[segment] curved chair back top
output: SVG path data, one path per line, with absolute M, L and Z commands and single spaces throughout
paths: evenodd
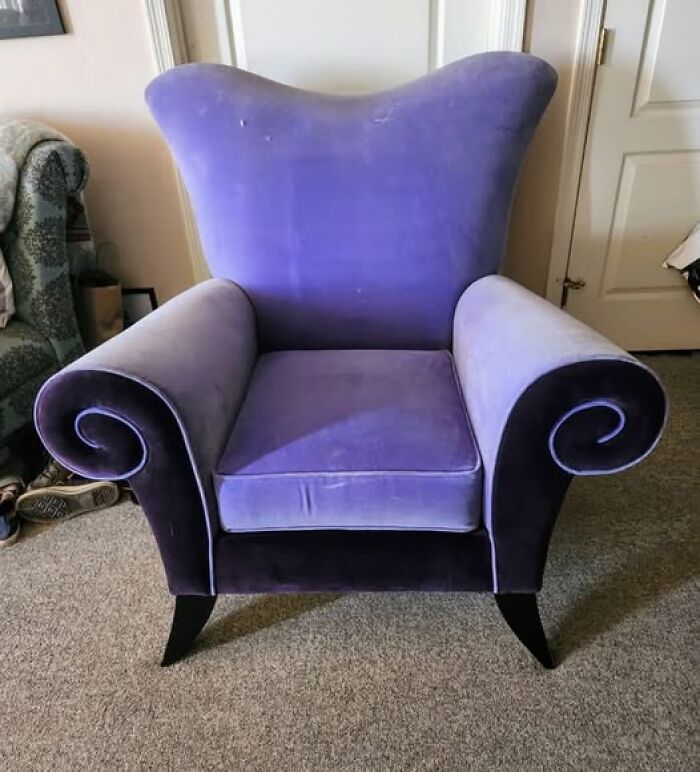
M 462 291 L 475 280 L 499 269 L 514 186 L 528 143 L 553 93 L 557 76 L 548 64 L 527 54 L 491 53 L 469 57 L 394 90 L 359 96 L 329 96 L 291 88 L 231 67 L 205 64 L 185 65 L 162 74 L 148 86 L 147 102 L 175 155 L 192 199 L 211 274 L 234 280 L 247 292 L 255 308 L 262 350 L 317 348 L 449 348 L 454 311 Z

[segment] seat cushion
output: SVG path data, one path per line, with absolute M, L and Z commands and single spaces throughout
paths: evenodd
M 480 459 L 459 388 L 451 355 L 445 351 L 322 350 L 277 352 L 264 355 L 258 361 L 236 423 L 214 476 L 222 528 L 231 532 L 308 529 L 396 529 L 464 532 L 479 527 L 482 484 Z

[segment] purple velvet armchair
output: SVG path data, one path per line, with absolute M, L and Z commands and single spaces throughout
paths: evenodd
M 543 666 L 553 666 L 536 603 L 552 528 L 572 476 L 612 473 L 627 468 L 652 451 L 664 426 L 667 402 L 656 376 L 635 358 L 498 272 L 514 186 L 527 145 L 555 88 L 556 74 L 545 62 L 524 54 L 495 53 L 470 57 L 393 91 L 353 97 L 334 97 L 296 90 L 227 66 L 181 66 L 156 78 L 147 91 L 147 102 L 176 156 L 194 205 L 212 276 L 57 374 L 44 386 L 36 402 L 36 425 L 49 451 L 68 467 L 91 478 L 128 479 L 151 525 L 176 604 L 163 665 L 184 656 L 211 613 L 217 594 L 323 591 L 473 591 L 493 593 L 507 623 Z

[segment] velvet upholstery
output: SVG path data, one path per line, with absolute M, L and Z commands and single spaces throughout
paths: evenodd
M 654 447 L 665 424 L 666 402 L 664 391 L 654 374 L 630 355 L 582 323 L 503 276 L 489 276 L 474 283 L 464 293 L 456 310 L 454 326 L 454 354 L 468 409 L 482 457 L 484 477 L 484 523 L 492 540 L 494 589 L 505 592 L 539 589 L 549 536 L 571 475 L 605 474 L 619 471 L 644 458 Z
M 213 545 L 219 525 L 211 474 L 228 438 L 245 392 L 256 355 L 254 315 L 245 294 L 230 281 L 213 279 L 194 287 L 163 306 L 126 331 L 84 356 L 45 384 L 35 404 L 35 420 L 40 436 L 55 457 L 77 472 L 93 479 L 128 479 L 148 515 L 157 538 L 171 590 L 175 593 L 206 594 L 214 588 Z
M 472 530 L 480 524 L 482 479 L 478 452 L 467 418 L 451 355 L 444 351 L 321 351 L 272 352 L 259 358 L 236 423 L 215 475 L 221 523 L 226 531 L 317 529 Z
M 453 313 L 460 294 L 475 279 L 498 270 L 515 180 L 529 140 L 555 87 L 556 74 L 544 61 L 523 54 L 499 53 L 474 56 L 449 65 L 424 78 L 388 92 L 358 96 L 326 96 L 293 89 L 233 68 L 203 63 L 176 68 L 156 78 L 147 90 L 147 101 L 179 163 L 193 202 L 212 275 L 231 278 L 246 290 L 255 308 L 261 349 L 340 348 L 449 348 Z
M 528 55 L 500 53 L 477 56 L 449 66 L 420 81 L 383 94 L 338 98 L 300 92 L 230 68 L 207 65 L 185 66 L 159 76 L 149 88 L 148 101 L 178 160 L 193 200 L 214 279 L 190 290 L 52 378 L 37 397 L 36 422 L 47 448 L 68 467 L 94 478 L 129 479 L 154 532 L 173 594 L 326 590 L 464 590 L 531 593 L 540 589 L 550 534 L 571 476 L 615 472 L 637 462 L 653 449 L 665 423 L 665 396 L 654 375 L 629 355 L 530 292 L 497 275 L 515 179 L 528 142 L 555 86 L 553 70 Z M 384 472 L 404 466 L 438 470 L 466 468 L 478 457 L 481 478 L 478 527 L 465 533 L 416 529 L 416 521 L 398 523 L 410 530 L 330 529 L 227 531 L 251 516 L 255 500 L 229 500 L 222 480 L 245 474 L 295 475 L 322 467 L 333 474 L 370 468 Z M 452 351 L 476 447 L 472 444 L 456 389 L 448 389 L 446 348 Z M 288 508 L 255 515 L 291 525 L 299 506 L 290 493 Z M 442 494 L 434 490 L 435 524 L 446 516 Z M 380 368 L 391 368 L 391 388 L 376 383 Z M 391 504 L 377 488 L 374 511 Z M 465 501 L 464 528 L 477 524 Z M 417 418 L 421 436 L 411 436 L 411 422 Z
M 216 586 L 221 593 L 376 591 L 488 591 L 492 590 L 490 547 L 488 535 L 484 528 L 466 533 L 456 533 L 417 531 L 360 531 L 356 530 L 274 531 L 236 534 L 222 533 L 215 543 Z

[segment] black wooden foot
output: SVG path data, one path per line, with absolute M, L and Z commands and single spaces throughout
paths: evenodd
M 494 596 L 499 609 L 506 622 L 517 637 L 538 661 L 546 668 L 551 669 L 556 666 L 549 651 L 547 640 L 543 629 L 535 594 L 517 594 L 498 594 Z
M 186 655 L 189 651 L 195 639 L 206 623 L 214 607 L 217 596 L 177 595 L 175 603 L 175 607 L 170 635 L 165 650 L 161 664 L 162 667 L 170 666 Z

